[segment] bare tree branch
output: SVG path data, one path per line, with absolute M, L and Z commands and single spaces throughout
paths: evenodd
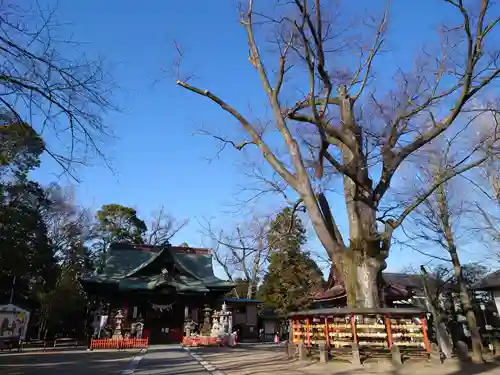
M 472 299 L 465 280 L 459 255 L 459 232 L 464 230 L 459 227 L 460 219 L 464 220 L 467 214 L 464 209 L 465 198 L 459 198 L 454 196 L 453 186 L 447 181 L 441 181 L 447 173 L 446 167 L 452 162 L 447 159 L 451 156 L 448 152 L 442 153 L 441 147 L 433 154 L 430 165 L 427 171 L 426 182 L 430 183 L 433 181 L 439 184 L 425 199 L 414 212 L 415 216 L 414 221 L 416 236 L 425 242 L 438 243 L 449 256 L 453 267 L 454 275 L 459 286 L 462 306 L 470 329 L 473 349 L 473 355 L 477 361 L 482 361 L 482 341 L 472 305 Z
M 150 245 L 157 246 L 162 246 L 170 242 L 173 237 L 189 223 L 189 219 L 185 219 L 179 222 L 170 215 L 169 215 L 164 206 L 161 206 L 159 210 L 155 213 L 154 213 L 150 224 L 148 233 L 146 235 L 145 242 Z
M 388 7 L 378 17 L 374 15 L 368 27 L 374 27 L 369 42 L 365 42 L 363 32 L 359 43 L 349 31 L 355 28 L 341 29 L 349 35 L 334 32 L 334 9 L 327 10 L 325 3 L 320 0 L 295 0 L 283 3 L 274 15 L 263 15 L 254 9 L 254 0 L 249 0 L 247 9 L 241 14 L 241 22 L 246 33 L 251 63 L 266 95 L 276 133 L 280 135 L 287 154 L 277 156 L 275 143 L 268 140 L 247 117 L 216 95 L 180 80 L 178 85 L 210 100 L 237 119 L 253 143 L 284 184 L 267 184 L 263 190 L 294 190 L 306 209 L 316 234 L 343 278 L 347 279 L 348 299 L 351 305 L 375 306 L 380 303 L 376 282 L 388 256 L 393 231 L 418 207 L 445 182 L 480 165 L 497 152 L 498 132 L 493 131 L 485 144 L 469 145 L 461 159 L 446 167 L 443 175 L 406 204 L 393 219 L 382 219 L 386 225 L 383 231 L 377 224 L 377 214 L 394 177 L 404 163 L 409 163 L 429 144 L 450 133 L 461 133 L 456 128 L 467 129 L 475 125 L 480 114 L 490 112 L 493 108 L 478 108 L 478 114 L 470 113 L 485 88 L 494 88 L 500 75 L 500 55 L 493 50 L 486 54 L 485 49 L 493 47 L 491 34 L 500 21 L 490 0 L 467 3 L 457 0 L 444 1 L 461 19 L 461 25 L 443 25 L 439 35 L 439 43 L 432 52 L 424 49 L 411 70 L 396 67 L 391 89 L 376 89 L 377 81 L 370 79 L 376 74 L 377 56 L 381 51 L 388 31 Z M 331 210 L 334 205 L 327 200 L 325 183 L 331 176 L 325 176 L 325 170 L 334 171 L 342 177 L 343 197 L 348 219 L 349 241 L 345 243 Z M 262 47 L 256 27 L 278 26 L 277 46 L 278 54 L 274 66 L 277 77 L 272 81 L 273 56 Z M 239 149 L 240 143 L 220 137 L 219 141 Z M 354 49 L 360 57 L 357 68 L 351 69 Z M 346 39 L 353 43 L 346 47 Z M 378 181 L 373 181 L 373 176 L 379 176 Z M 489 150 L 480 156 L 484 148 Z
M 61 52 L 65 46 L 71 46 L 72 53 L 77 51 L 78 45 L 70 40 L 57 40 L 53 35 L 58 26 L 54 21 L 55 9 L 44 9 L 40 6 L 30 9 L 8 2 L 2 2 L 0 21 L 0 52 L 4 58 L 0 74 L 0 104 L 20 121 L 28 123 L 46 140 L 46 151 L 63 169 L 74 177 L 73 169 L 76 165 L 87 163 L 92 155 L 96 155 L 106 161 L 101 142 L 112 134 L 103 121 L 102 115 L 108 111 L 117 109 L 109 100 L 113 87 L 102 61 L 91 61 L 83 56 L 77 59 L 64 57 Z M 49 132 L 62 144 L 57 146 L 48 142 L 45 132 Z

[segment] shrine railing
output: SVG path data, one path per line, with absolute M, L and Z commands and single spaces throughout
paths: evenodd
M 221 337 L 199 336 L 192 336 L 188 337 L 183 337 L 182 341 L 182 345 L 187 347 L 210 346 L 226 346 L 230 345 L 229 337 L 225 336 Z
M 148 347 L 148 338 L 141 339 L 131 338 L 125 338 L 123 339 L 92 339 L 90 345 L 90 349 L 140 349 Z
M 362 309 L 336 308 L 334 309 L 322 309 L 298 312 L 289 315 L 291 329 L 289 342 L 294 344 L 293 348 L 288 349 L 291 356 L 299 352 L 299 356 L 305 356 L 323 352 L 324 360 L 344 355 L 352 355 L 352 362 L 361 362 L 363 357 L 367 357 L 392 353 L 393 360 L 401 363 L 402 357 L 425 356 L 430 355 L 430 344 L 426 316 L 428 311 L 420 309 L 396 308 Z M 298 345 L 299 351 L 295 350 Z

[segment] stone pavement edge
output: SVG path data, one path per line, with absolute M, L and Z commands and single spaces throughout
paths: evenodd
M 147 353 L 138 361 L 132 372 L 127 372 L 121 375 L 177 375 L 181 374 L 198 375 L 222 375 L 215 368 L 211 367 L 209 363 L 184 348 L 178 344 L 169 345 L 153 346 L 148 348 Z
M 121 375 L 133 375 L 135 370 L 146 354 L 148 349 L 146 348 L 141 350 L 138 354 L 134 356 L 128 364 L 126 369 L 123 371 Z

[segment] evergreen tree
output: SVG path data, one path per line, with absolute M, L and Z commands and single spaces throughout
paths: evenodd
M 301 250 L 301 246 L 306 242 L 305 229 L 301 219 L 294 214 L 290 208 L 286 208 L 280 212 L 272 223 L 268 235 L 268 243 L 272 250 L 268 270 L 259 291 L 259 297 L 264 301 L 266 308 L 272 308 L 277 312 L 282 314 L 310 307 L 313 300 L 314 292 L 323 285 L 322 273 L 318 266 L 308 252 Z

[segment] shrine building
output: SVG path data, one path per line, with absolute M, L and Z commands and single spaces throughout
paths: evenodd
M 423 283 L 421 275 L 412 275 L 400 273 L 396 273 L 382 272 L 381 296 L 382 302 L 385 307 L 425 307 L 425 296 L 423 290 Z M 341 277 L 333 264 L 326 284 L 326 288 L 315 295 L 315 306 L 318 308 L 328 308 L 343 307 L 347 306 L 347 295 L 345 287 Z
M 226 293 L 234 287 L 232 283 L 219 279 L 214 275 L 211 255 L 209 249 L 204 249 L 166 245 L 162 246 L 136 245 L 121 243 L 112 243 L 107 250 L 105 263 L 101 270 L 93 274 L 80 277 L 80 281 L 89 298 L 89 316 L 93 316 L 94 322 L 99 321 L 99 336 L 113 336 L 114 318 L 119 310 L 124 320 L 120 326 L 121 332 L 125 337 L 135 334 L 135 325 L 142 323 L 141 335 L 148 338 L 150 344 L 177 343 L 182 341 L 184 322 L 191 321 L 201 326 L 203 322 L 204 310 L 215 307 Z

